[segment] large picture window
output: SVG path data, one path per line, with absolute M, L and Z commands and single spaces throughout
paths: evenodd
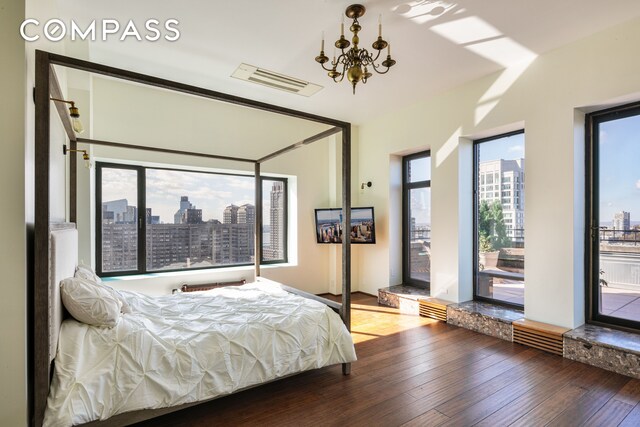
M 426 288 L 428 289 L 430 282 L 431 226 L 431 159 L 429 150 L 403 157 L 403 284 Z
M 474 299 L 519 306 L 524 306 L 524 279 L 525 244 L 524 240 L 525 218 L 525 199 L 524 130 L 475 141 L 474 148 Z
M 96 267 L 100 275 L 107 276 L 254 264 L 255 259 L 255 217 L 254 194 L 255 180 L 253 176 L 155 168 L 115 164 L 97 163 L 96 168 L 96 236 Z M 269 235 L 263 242 L 263 262 L 286 262 L 286 202 L 287 180 L 283 178 L 263 178 L 262 183 L 265 194 L 269 201 L 263 235 Z
M 587 116 L 587 226 L 586 241 L 589 248 L 587 252 L 588 316 L 592 321 L 640 329 L 640 103 L 593 113 Z

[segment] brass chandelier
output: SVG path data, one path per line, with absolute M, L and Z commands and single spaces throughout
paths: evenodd
M 352 4 L 346 10 L 345 15 L 354 21 L 349 29 L 353 34 L 352 40 L 353 46 L 345 51 L 352 44 L 344 36 L 344 21 L 341 25 L 341 36 L 335 43 L 335 47 L 341 51 L 340 55 L 336 58 L 335 53 L 328 69 L 325 65 L 330 59 L 324 54 L 324 34 L 322 38 L 320 55 L 314 58 L 335 82 L 341 82 L 346 75 L 353 87 L 354 95 L 357 83 L 361 81 L 366 84 L 367 80 L 372 76 L 371 69 L 380 74 L 385 74 L 397 62 L 391 58 L 390 49 L 390 44 L 382 38 L 382 25 L 380 19 L 378 25 L 378 37 L 371 47 L 377 51 L 375 57 L 365 49 L 359 48 L 359 34 L 361 27 L 357 19 L 363 16 L 366 10 L 364 6 L 359 4 Z M 387 55 L 385 60 L 378 64 L 376 62 L 385 48 L 387 49 Z

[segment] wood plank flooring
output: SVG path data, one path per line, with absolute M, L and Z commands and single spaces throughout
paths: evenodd
M 138 424 L 142 427 L 193 427 L 237 425 L 286 426 L 491 426 L 640 426 L 640 381 L 539 351 L 424 318 L 399 314 L 397 310 L 377 305 L 376 298 L 356 292 L 353 296 L 352 330 L 359 360 L 353 364 L 351 376 L 342 376 L 340 365 L 311 371 Z

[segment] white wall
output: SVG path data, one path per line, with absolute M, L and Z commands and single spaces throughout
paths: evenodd
M 27 336 L 26 332 L 27 256 L 25 217 L 25 99 L 26 79 L 25 46 L 17 30 L 25 15 L 25 4 L 23 0 L 0 0 L 0 47 L 3 57 L 0 91 L 3 95 L 0 117 L 3 153 L 0 157 L 0 181 L 2 185 L 2 197 L 4 209 L 0 209 L 0 223 L 2 227 L 0 253 L 0 266 L 4 277 L 0 302 L 0 366 L 0 424 L 4 426 L 21 426 L 27 424 Z
M 379 225 L 387 228 L 388 232 L 379 229 L 377 246 L 367 258 L 362 259 L 360 290 L 374 294 L 377 288 L 399 282 L 391 276 L 398 267 L 398 228 L 388 221 L 397 215 L 397 184 L 392 175 L 394 154 L 432 148 L 432 294 L 451 301 L 465 301 L 472 297 L 471 268 L 471 140 L 524 126 L 526 133 L 526 275 L 525 314 L 527 318 L 567 327 L 575 327 L 584 322 L 583 242 L 581 236 L 584 225 L 583 192 L 583 143 L 575 128 L 580 115 L 575 113 L 576 108 L 610 104 L 621 99 L 640 99 L 640 60 L 636 52 L 640 41 L 640 20 L 635 20 L 540 56 L 527 67 L 513 68 L 472 82 L 410 107 L 362 124 L 360 131 L 360 144 L 367 150 L 360 150 L 359 165 L 361 175 L 371 176 L 376 184 L 366 196 L 375 206 Z

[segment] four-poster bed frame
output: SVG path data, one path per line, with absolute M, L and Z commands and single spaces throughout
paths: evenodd
M 76 137 L 65 107 L 58 103 L 54 103 L 61 119 L 72 150 L 77 149 L 77 143 L 81 143 L 193 156 L 250 163 L 254 163 L 256 184 L 255 197 L 256 214 L 255 251 L 255 277 L 260 277 L 260 261 L 262 257 L 262 187 L 260 183 L 261 164 L 282 154 L 338 133 L 342 131 L 342 207 L 351 207 L 351 127 L 349 123 L 226 94 L 189 85 L 91 62 L 36 50 L 35 83 L 35 229 L 33 240 L 33 269 L 30 290 L 32 304 L 30 308 L 31 320 L 29 327 L 32 359 L 31 364 L 30 398 L 31 424 L 38 427 L 42 424 L 50 382 L 49 331 L 53 320 L 49 316 L 50 293 L 49 286 L 50 262 L 49 257 L 50 207 L 50 98 L 64 98 L 53 65 L 60 66 L 210 99 L 330 125 L 329 129 L 257 159 L 249 159 L 90 139 Z M 326 300 L 327 304 L 338 311 L 346 327 L 350 330 L 351 257 L 350 238 L 350 209 L 343 209 L 342 278 L 342 299 L 341 304 Z M 76 223 L 77 175 L 76 152 L 70 151 L 70 177 L 69 222 Z M 117 425 L 140 421 L 189 406 L 138 411 L 118 415 Z M 316 299 L 321 298 L 287 287 L 287 291 Z M 343 374 L 350 374 L 350 364 L 344 363 L 342 367 Z M 94 424 L 109 425 L 108 420 Z

